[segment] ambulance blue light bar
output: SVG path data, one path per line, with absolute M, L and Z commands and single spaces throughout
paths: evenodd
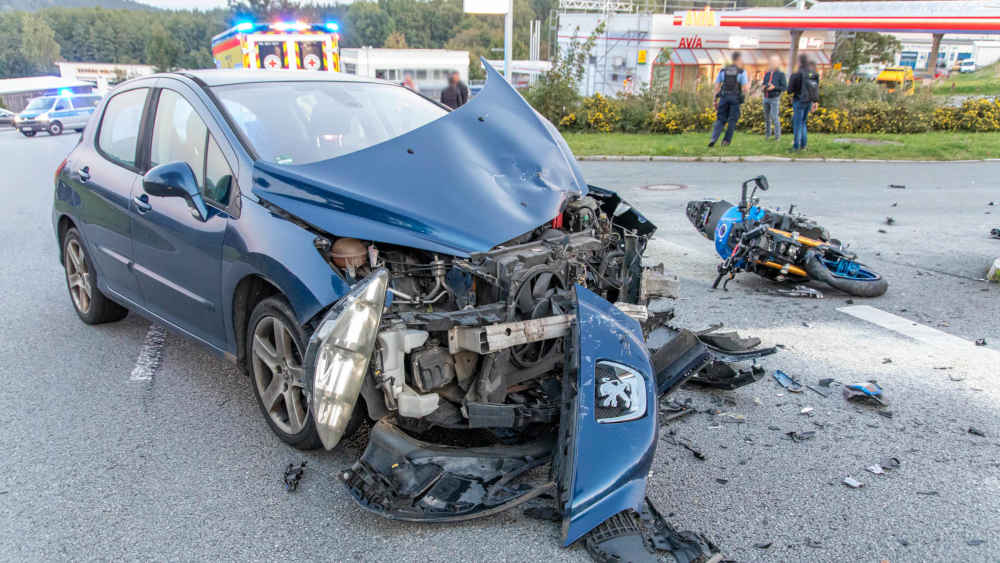
M 234 28 L 238 31 L 243 32 L 252 30 L 255 26 L 254 22 L 245 21 L 237 24 Z

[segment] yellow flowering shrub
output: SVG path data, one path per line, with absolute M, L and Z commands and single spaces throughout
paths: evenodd
M 611 132 L 617 127 L 620 116 L 618 109 L 613 101 L 599 93 L 595 93 L 593 97 L 584 98 L 583 102 L 584 112 L 586 116 L 586 124 L 587 128 L 602 132 Z

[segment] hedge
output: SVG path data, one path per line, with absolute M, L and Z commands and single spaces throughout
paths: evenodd
M 958 107 L 939 106 L 929 95 L 885 97 L 835 97 L 836 105 L 826 105 L 821 97 L 820 107 L 810 114 L 808 125 L 811 132 L 834 133 L 918 133 L 935 130 L 940 131 L 1000 132 L 1000 99 L 976 98 L 967 99 Z M 692 99 L 677 101 L 672 99 L 658 100 L 648 93 L 611 98 L 598 94 L 583 99 L 577 110 L 568 112 L 559 119 L 558 124 L 561 129 L 600 132 L 648 132 L 672 134 L 709 130 L 716 118 L 715 110 L 703 94 Z M 745 131 L 764 132 L 764 121 L 760 97 L 752 97 L 742 107 L 739 128 Z M 784 131 L 790 131 L 792 112 L 790 96 L 785 95 L 782 101 L 780 117 Z

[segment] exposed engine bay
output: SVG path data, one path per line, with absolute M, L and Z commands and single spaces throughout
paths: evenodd
M 642 255 L 655 227 L 618 199 L 617 195 L 594 188 L 588 195 L 569 202 L 561 215 L 551 222 L 486 252 L 459 258 L 413 249 L 340 238 L 329 247 L 330 258 L 349 280 L 361 279 L 382 266 L 390 272 L 387 306 L 362 394 L 372 419 L 395 412 L 397 425 L 416 436 L 431 429 L 500 429 L 504 439 L 537 423 L 554 423 L 559 417 L 558 401 L 565 354 L 563 338 L 568 334 L 574 310 L 570 293 L 575 283 L 588 288 L 644 323 L 651 319 L 645 304 L 663 288 L 663 271 L 641 267 Z M 668 308 L 651 318 L 662 320 L 671 313 Z

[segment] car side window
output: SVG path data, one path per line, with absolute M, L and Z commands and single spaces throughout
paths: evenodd
M 63 111 L 71 109 L 70 106 L 69 100 L 64 98 L 60 98 L 56 103 L 53 111 Z
M 203 196 L 208 199 L 228 206 L 233 179 L 233 174 L 216 141 L 209 134 L 207 148 L 204 181 L 202 188 Z
M 136 152 L 139 129 L 148 89 L 142 88 L 119 93 L 109 100 L 103 115 L 97 142 L 98 149 L 109 159 L 128 166 L 134 166 L 136 162 Z
M 195 175 L 199 186 L 204 186 L 204 170 L 207 127 L 190 104 L 179 93 L 165 89 L 160 92 L 153 129 L 150 156 L 150 166 L 179 161 L 188 163 Z

